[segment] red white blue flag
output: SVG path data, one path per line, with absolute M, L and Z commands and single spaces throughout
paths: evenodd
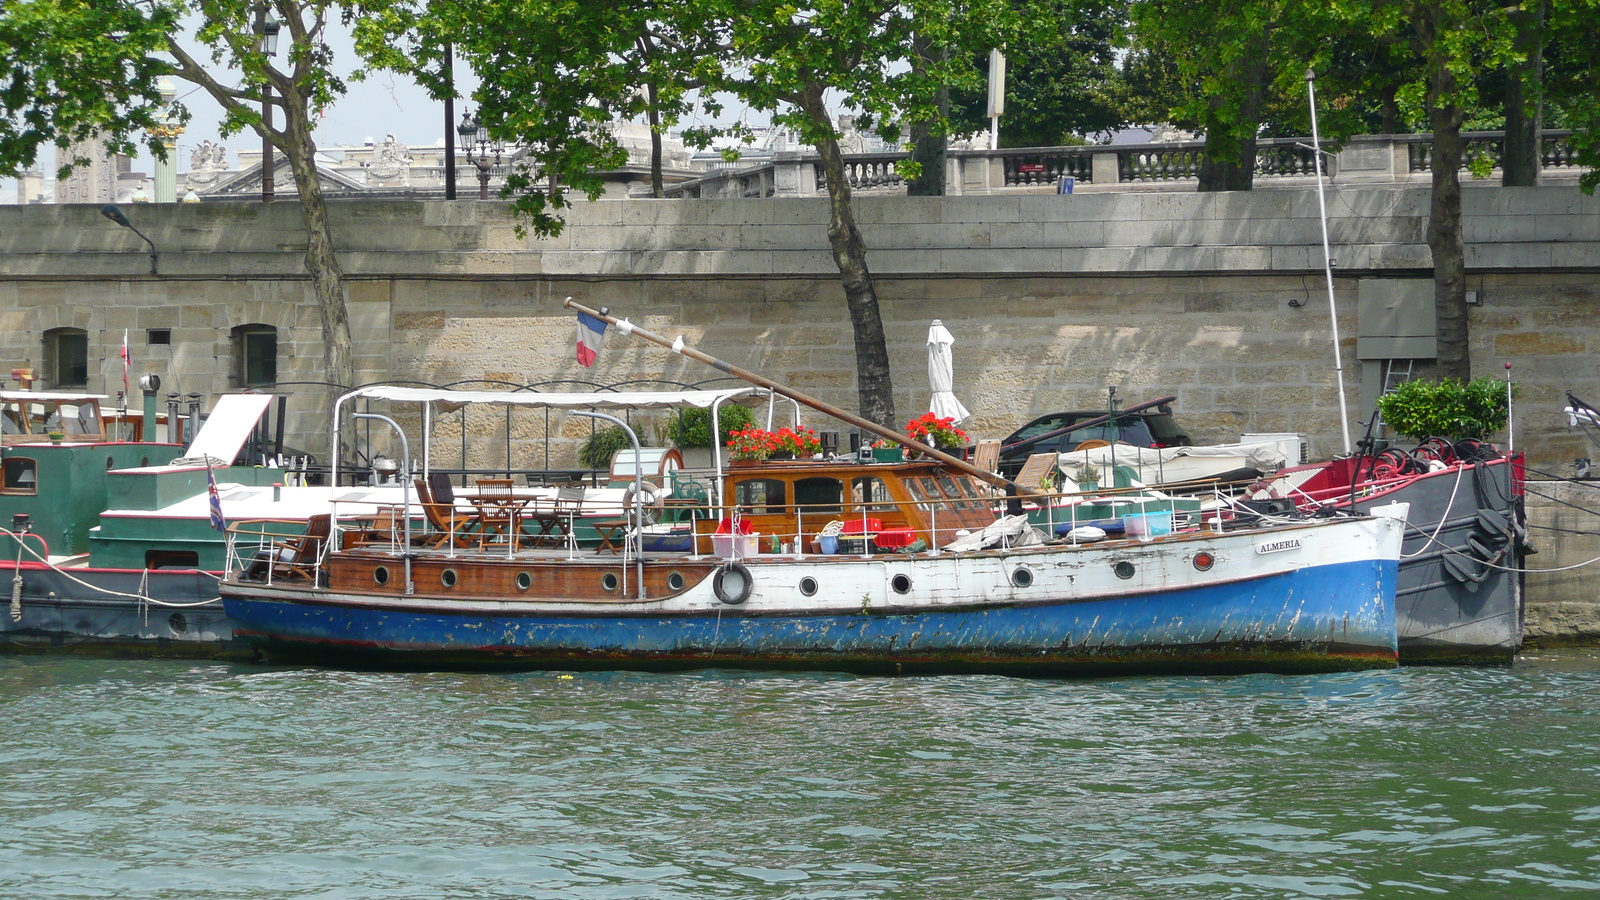
M 576 335 L 576 354 L 578 363 L 584 367 L 591 367 L 595 362 L 602 346 L 607 325 L 604 321 L 579 311 Z
M 213 472 L 208 462 L 207 468 L 208 482 L 208 494 L 210 523 L 211 527 L 221 532 L 226 532 L 226 523 L 223 515 L 218 491 Z

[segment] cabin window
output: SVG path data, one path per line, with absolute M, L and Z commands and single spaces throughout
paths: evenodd
M 0 431 L 7 435 L 25 434 L 24 414 L 19 404 L 11 404 L 7 403 L 0 411 Z
M 776 479 L 750 479 L 737 483 L 735 490 L 735 504 L 746 514 L 784 514 L 786 510 L 786 483 Z
M 951 506 L 957 509 L 966 509 L 973 505 L 965 499 L 967 493 L 962 490 L 954 477 L 947 474 L 940 476 L 940 485 L 945 496 L 951 500 Z
M 55 387 L 86 387 L 88 382 L 88 336 L 85 330 L 74 328 L 59 328 L 46 331 L 44 337 L 44 368 Z
M 47 416 L 44 431 L 60 430 L 65 434 L 80 435 L 99 435 L 103 433 L 97 402 L 90 401 L 83 403 L 62 402 Z
M 271 325 L 252 324 L 235 327 L 232 333 L 234 361 L 234 376 L 238 385 L 246 387 L 271 385 L 277 383 L 277 329 Z
M 187 569 L 197 569 L 199 565 L 198 551 L 166 550 L 147 550 L 145 556 L 145 568 L 154 570 L 170 568 Z
M 3 488 L 6 493 L 19 494 L 37 494 L 37 465 L 33 458 L 7 456 L 3 463 Z
M 794 487 L 795 501 L 802 514 L 807 515 L 815 513 L 842 513 L 843 485 L 837 478 L 823 477 L 810 477 L 797 480 Z
M 867 513 L 893 513 L 899 509 L 883 479 L 868 476 L 854 479 L 852 486 L 852 500 L 858 508 L 863 507 Z

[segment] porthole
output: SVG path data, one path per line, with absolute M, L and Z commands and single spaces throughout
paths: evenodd
M 676 571 L 670 573 L 667 579 L 667 586 L 672 592 L 682 591 L 685 585 L 685 580 L 682 574 Z
M 897 574 L 891 580 L 891 587 L 896 593 L 905 594 L 911 590 L 912 584 L 910 577 L 904 574 Z
M 1012 572 L 1011 581 L 1014 586 L 1021 588 L 1025 588 L 1032 585 L 1034 578 L 1033 574 L 1030 569 L 1019 567 Z
M 388 583 L 390 575 L 389 570 L 383 566 L 379 566 L 374 569 L 373 577 L 376 584 L 380 585 L 384 585 Z
M 1136 571 L 1134 564 L 1125 560 L 1116 563 L 1113 568 L 1117 577 L 1124 579 L 1129 579 L 1133 577 Z
M 453 569 L 445 569 L 441 574 L 440 579 L 443 586 L 448 587 L 455 587 L 458 581 L 458 573 Z
M 149 467 L 149 457 L 145 456 L 141 457 L 140 464 L 140 468 Z
M 818 590 L 818 585 L 816 581 L 813 577 L 808 576 L 802 578 L 799 583 L 799 589 L 802 594 L 807 597 L 814 596 Z
M 169 616 L 168 623 L 172 633 L 176 636 L 181 636 L 188 630 L 188 623 L 185 615 L 180 612 L 175 612 Z
M 612 592 L 616 591 L 619 585 L 619 580 L 617 574 L 610 572 L 606 572 L 602 577 L 601 584 L 603 589 L 608 592 Z
M 1192 563 L 1195 569 L 1199 571 L 1207 571 L 1211 569 L 1215 563 L 1213 555 L 1208 552 L 1202 551 L 1195 554 L 1192 559 Z
M 515 583 L 518 590 L 525 591 L 531 587 L 531 575 L 527 572 L 519 572 L 516 577 Z
M 106 469 L 109 471 L 113 469 L 115 464 L 113 457 L 107 455 L 106 460 Z

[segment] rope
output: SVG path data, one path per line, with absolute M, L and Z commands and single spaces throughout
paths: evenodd
M 17 540 L 19 545 L 32 557 L 48 568 L 70 581 L 82 587 L 107 596 L 137 600 L 162 607 L 183 609 L 211 605 L 220 602 L 220 596 L 201 601 L 189 602 L 178 602 L 161 600 L 148 596 L 148 578 L 150 570 L 145 569 L 141 580 L 141 593 L 125 593 L 86 582 L 53 563 L 34 549 L 27 547 L 21 536 L 0 526 L 0 535 Z M 220 582 L 220 577 L 214 573 L 196 569 L 176 570 L 177 574 L 201 574 L 206 575 Z M 17 567 L 20 574 L 20 561 Z

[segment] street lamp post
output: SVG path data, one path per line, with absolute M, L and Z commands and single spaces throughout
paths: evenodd
M 470 110 L 465 112 L 457 130 L 462 140 L 463 149 L 467 159 L 477 167 L 480 186 L 480 200 L 489 200 L 488 188 L 492 169 L 501 163 L 504 146 L 501 141 L 490 139 L 486 128 Z
M 269 135 L 272 125 L 272 119 L 270 99 L 271 93 L 271 82 L 264 75 L 262 86 L 262 202 L 272 202 L 274 198 L 274 174 L 272 147 Z M 281 24 L 275 17 L 269 15 L 266 5 L 262 4 L 256 8 L 255 32 L 258 38 L 260 51 L 269 59 L 275 56 Z
M 146 235 L 131 223 L 124 213 L 116 206 L 108 204 L 101 207 L 102 215 L 122 227 L 130 229 L 149 245 L 151 264 L 151 276 L 158 275 L 157 265 L 158 259 L 156 247 Z

